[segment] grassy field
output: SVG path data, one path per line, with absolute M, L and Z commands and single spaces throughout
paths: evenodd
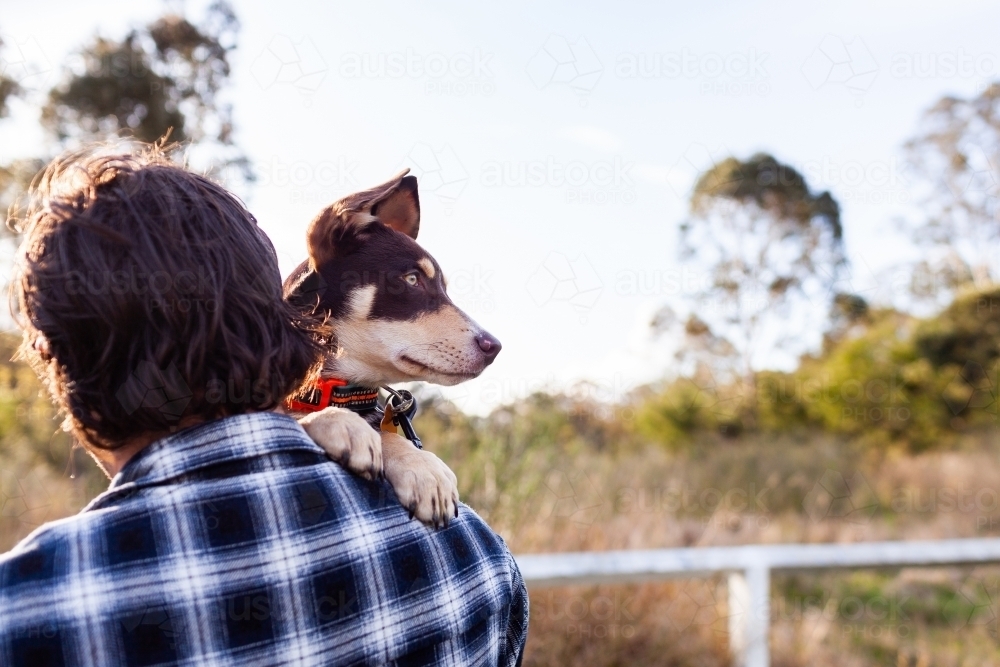
M 889 539 L 926 539 L 996 535 L 1000 526 L 997 499 L 1000 476 L 997 447 L 977 442 L 966 450 L 875 460 L 853 457 L 819 438 L 805 442 L 728 442 L 716 456 L 666 456 L 650 453 L 629 455 L 616 460 L 585 456 L 566 462 L 523 504 L 530 509 L 509 524 L 501 511 L 487 513 L 517 553 L 555 551 L 790 542 L 850 542 Z M 775 665 L 933 665 L 1000 664 L 998 629 L 1000 570 L 990 567 L 865 571 L 775 577 L 772 586 L 772 656 Z M 528 665 L 689 665 L 726 664 L 727 610 L 724 581 L 720 578 L 635 586 L 541 589 L 532 596 L 533 612 Z M 845 480 L 851 512 L 843 517 L 831 498 Z
M 638 442 L 606 452 L 594 445 L 621 427 L 620 417 L 577 403 L 540 397 L 481 420 L 469 420 L 442 404 L 424 414 L 419 425 L 425 441 L 457 469 L 464 498 L 502 534 L 515 553 L 798 542 L 845 542 L 1000 536 L 1000 444 L 992 428 L 967 433 L 948 449 L 913 453 L 904 449 L 880 448 L 819 432 L 779 435 L 710 436 L 678 452 Z M 772 587 L 772 661 L 776 665 L 1000 665 L 1000 568 L 979 567 L 872 570 L 774 577 Z M 728 665 L 727 604 L 723 578 L 639 585 L 549 588 L 533 591 L 531 630 L 526 665 Z

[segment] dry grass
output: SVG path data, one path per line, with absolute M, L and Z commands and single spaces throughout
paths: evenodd
M 7 551 L 37 527 L 48 521 L 75 514 L 107 484 L 106 477 L 95 471 L 75 479 L 70 479 L 68 473 L 37 462 L 5 460 L 0 473 L 0 552 Z M 76 456 L 81 467 L 96 468 L 94 464 L 78 452 Z
M 589 452 L 556 461 L 533 489 L 516 489 L 481 499 L 482 489 L 465 489 L 465 497 L 499 530 L 515 553 L 793 542 L 828 542 L 975 537 L 1000 534 L 1000 447 L 990 436 L 967 440 L 963 450 L 909 455 L 855 451 L 849 444 L 819 437 L 796 442 L 759 439 L 709 443 L 687 455 L 651 450 L 615 455 Z M 861 571 L 774 578 L 773 590 L 772 656 L 774 665 L 1000 665 L 1000 578 L 995 568 L 949 568 L 881 572 Z M 532 619 L 526 665 L 727 665 L 726 590 L 720 579 L 635 585 L 532 590 Z M 836 485 L 842 481 L 848 485 L 846 500 L 830 502 Z M 843 506 L 853 503 L 854 512 L 839 518 Z M 513 505 L 520 510 L 508 517 L 505 509 Z

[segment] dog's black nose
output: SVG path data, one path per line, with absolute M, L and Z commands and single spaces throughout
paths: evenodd
M 485 355 L 488 363 L 491 363 L 499 353 L 502 347 L 500 341 L 488 333 L 482 331 L 475 339 L 479 347 Z

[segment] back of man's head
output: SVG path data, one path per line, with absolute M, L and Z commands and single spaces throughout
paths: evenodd
M 242 203 L 216 183 L 175 165 L 155 147 L 124 153 L 95 148 L 69 153 L 55 160 L 33 184 L 27 214 L 21 224 L 24 237 L 13 287 L 25 333 L 22 352 L 43 378 L 77 437 L 96 448 L 115 449 L 136 436 L 169 431 L 180 423 L 270 409 L 300 385 L 318 362 L 317 323 L 305 320 L 283 302 L 275 250 Z

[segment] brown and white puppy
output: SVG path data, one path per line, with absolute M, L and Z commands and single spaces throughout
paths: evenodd
M 408 381 L 423 381 L 450 386 L 478 376 L 496 357 L 502 345 L 456 306 L 447 295 L 445 278 L 438 263 L 415 242 L 421 221 L 417 179 L 406 170 L 380 186 L 347 196 L 323 210 L 308 227 L 308 258 L 285 280 L 285 299 L 304 311 L 328 314 L 336 338 L 331 342 L 321 375 L 368 387 Z M 353 472 L 370 478 L 383 474 L 405 507 L 426 524 L 443 525 L 458 512 L 457 478 L 438 457 L 394 433 L 376 431 L 362 417 L 344 408 L 330 407 L 299 419 L 308 433 L 333 458 Z

